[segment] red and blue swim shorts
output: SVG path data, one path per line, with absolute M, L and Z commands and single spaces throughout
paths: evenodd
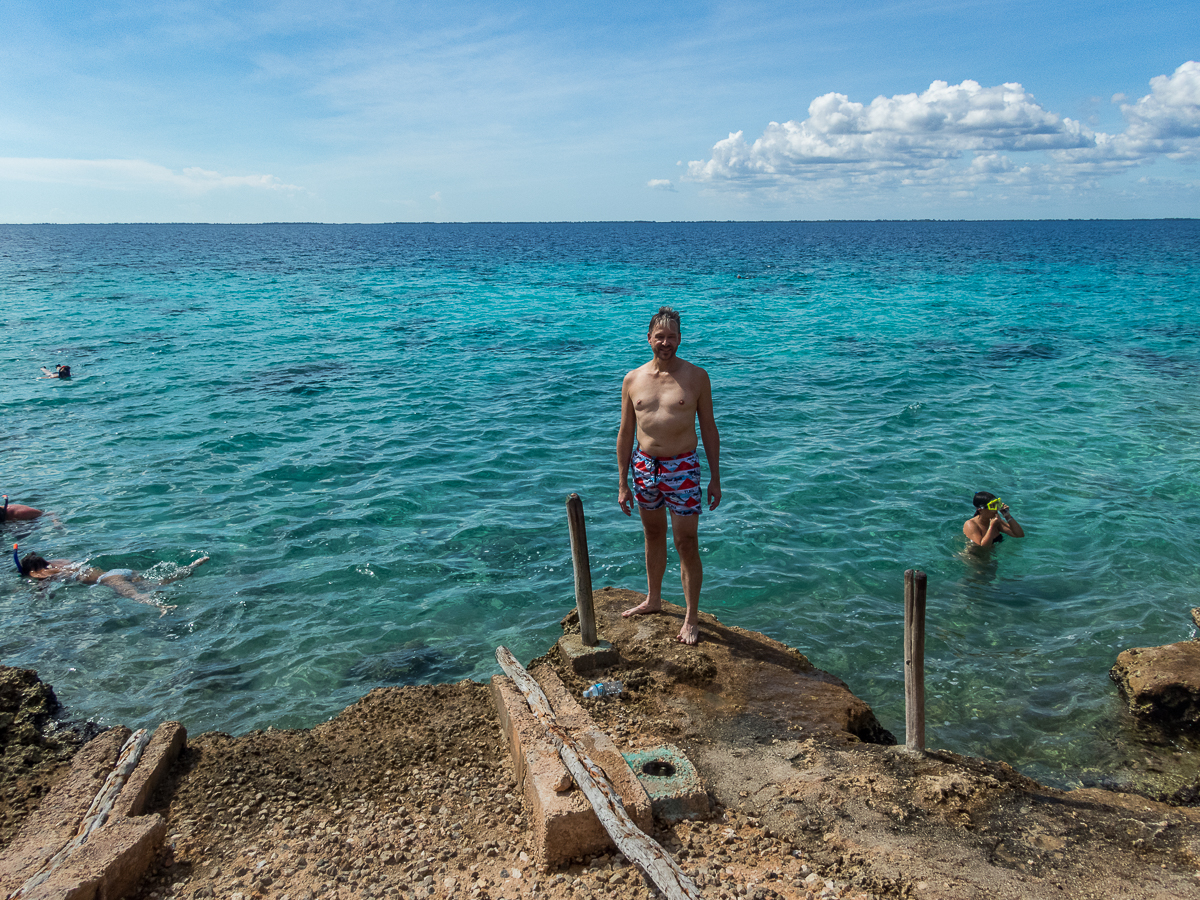
M 647 510 L 659 509 L 665 504 L 675 515 L 688 516 L 701 514 L 702 498 L 700 485 L 701 471 L 696 451 L 665 458 L 650 457 L 635 449 L 632 460 L 635 498 L 640 507 Z

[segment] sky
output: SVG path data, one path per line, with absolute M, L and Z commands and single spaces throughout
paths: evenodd
M 1200 4 L 1193 0 L 952 0 L 721 2 L 398 2 L 323 0 L 129 0 L 6 0 L 0 7 L 0 222 L 266 222 L 1118 218 L 1200 217 Z

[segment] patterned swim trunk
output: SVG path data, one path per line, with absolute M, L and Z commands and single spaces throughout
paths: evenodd
M 660 508 L 665 504 L 674 514 L 682 516 L 700 515 L 702 499 L 700 484 L 701 470 L 696 451 L 665 458 L 658 458 L 645 455 L 639 450 L 635 450 L 632 460 L 635 499 L 641 508 L 651 510 Z

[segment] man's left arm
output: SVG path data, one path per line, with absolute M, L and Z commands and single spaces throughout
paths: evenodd
M 702 370 L 701 387 L 697 403 L 697 411 L 700 433 L 710 473 L 708 492 L 710 510 L 714 510 L 720 503 L 721 495 L 719 458 L 720 452 L 720 439 L 714 416 L 711 383 L 707 373 Z

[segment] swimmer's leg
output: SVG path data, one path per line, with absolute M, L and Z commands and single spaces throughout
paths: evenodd
M 653 510 L 639 508 L 644 531 L 645 559 L 647 574 L 647 599 L 640 604 L 623 612 L 623 617 L 660 612 L 662 607 L 661 589 L 667 562 L 667 546 L 666 541 L 668 526 L 667 512 L 664 506 Z
M 194 569 L 206 562 L 210 560 L 210 556 L 205 556 L 191 563 L 176 574 L 163 579 L 158 584 L 164 585 L 189 576 L 193 573 Z
M 698 547 L 698 533 L 699 515 L 678 515 L 672 512 L 671 519 L 671 528 L 674 541 L 681 563 L 681 577 L 686 606 L 684 622 L 677 638 L 679 642 L 689 645 L 696 645 L 699 640 L 698 606 L 703 576 L 703 569 Z
M 119 574 L 109 574 L 99 578 L 99 583 L 112 589 L 120 595 L 139 602 L 157 606 L 151 594 L 139 592 L 136 586 L 126 576 Z

